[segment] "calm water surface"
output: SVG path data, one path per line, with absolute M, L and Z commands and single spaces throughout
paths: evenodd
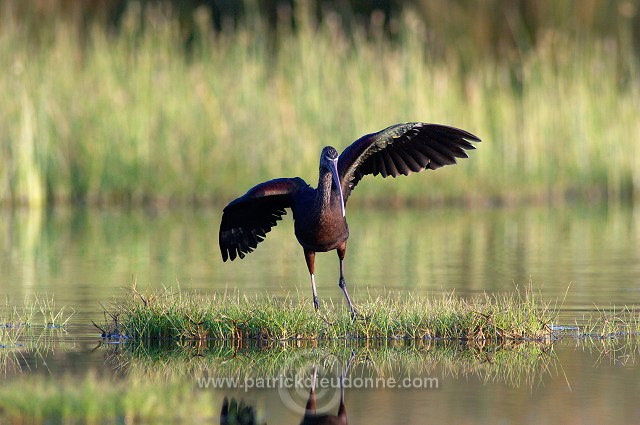
M 576 205 L 563 207 L 519 209 L 459 209 L 380 211 L 349 210 L 350 235 L 345 276 L 355 302 L 369 291 L 400 290 L 439 295 L 444 289 L 465 297 L 482 291 L 499 292 L 532 285 L 545 299 L 562 302 L 560 321 L 568 325 L 599 308 L 640 305 L 640 211 L 627 207 Z M 253 254 L 240 261 L 222 263 L 217 243 L 218 209 L 190 211 L 151 212 L 95 211 L 0 211 L 0 295 L 18 305 L 26 295 L 53 294 L 57 307 L 68 306 L 76 310 L 66 332 L 51 337 L 51 349 L 40 355 L 27 354 L 21 361 L 22 373 L 41 373 L 53 377 L 64 372 L 81 374 L 92 368 L 107 374 L 117 373 L 105 358 L 104 350 L 94 350 L 98 336 L 90 322 L 103 320 L 101 305 L 108 305 L 136 280 L 140 289 L 179 285 L 183 289 L 205 291 L 239 290 L 248 294 L 265 292 L 283 295 L 292 291 L 310 297 L 308 277 L 302 251 L 294 238 L 292 220 L 287 215 Z M 454 374 L 441 364 L 428 373 L 440 379 L 438 389 L 346 389 L 346 399 L 350 423 L 551 423 L 608 423 L 625 420 L 640 423 L 640 407 L 636 400 L 640 384 L 636 342 L 618 351 L 572 340 L 555 343 L 553 368 L 531 382 L 484 378 L 473 374 Z M 271 423 L 299 423 L 299 418 L 282 404 L 280 395 L 275 390 L 256 390 L 237 394 L 260 409 Z M 338 283 L 338 258 L 334 252 L 317 255 L 316 275 L 320 299 L 342 301 Z

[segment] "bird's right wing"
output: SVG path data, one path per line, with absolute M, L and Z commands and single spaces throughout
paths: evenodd
M 286 213 L 285 208 L 292 207 L 294 194 L 301 188 L 307 186 L 303 179 L 297 178 L 281 178 L 268 181 L 257 185 L 249 190 L 245 195 L 232 201 L 224 208 L 219 235 L 219 244 L 224 262 L 228 259 L 233 260 L 238 256 L 242 259 L 248 253 L 252 252 L 268 233 Z
M 479 138 L 472 134 L 460 129 L 442 125 L 417 122 L 410 122 L 393 125 L 379 132 L 366 135 L 355 141 L 343 151 L 338 160 L 338 170 L 341 181 L 344 200 L 345 204 L 351 191 L 364 176 L 369 174 L 395 177 L 399 175 L 406 175 L 426 169 L 434 170 L 443 166 L 455 164 L 457 158 L 467 158 L 465 151 L 475 149 L 471 142 L 480 142 Z

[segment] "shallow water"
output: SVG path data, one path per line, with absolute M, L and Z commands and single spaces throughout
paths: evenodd
M 0 212 L 0 295 L 19 306 L 26 295 L 53 295 L 58 309 L 66 305 L 65 312 L 75 311 L 65 331 L 54 331 L 48 348 L 37 353 L 29 352 L 27 342 L 6 377 L 10 379 L 21 374 L 42 374 L 53 378 L 60 373 L 84 374 L 90 368 L 106 374 L 118 374 L 102 348 L 92 351 L 98 343 L 98 332 L 90 323 L 104 321 L 101 305 L 108 305 L 136 280 L 140 289 L 179 285 L 183 289 L 205 291 L 237 290 L 249 294 L 259 292 L 282 295 L 294 291 L 309 299 L 310 285 L 301 248 L 296 243 L 291 219 L 286 216 L 254 253 L 241 261 L 222 263 L 217 245 L 219 210 L 190 211 L 109 211 L 73 210 Z M 400 290 L 439 295 L 444 289 L 465 297 L 483 291 L 509 291 L 530 285 L 546 299 L 561 306 L 560 323 L 569 325 L 610 306 L 640 305 L 640 213 L 629 207 L 573 205 L 561 207 L 517 209 L 459 209 L 376 211 L 352 208 L 348 213 L 351 234 L 347 252 L 346 277 L 353 300 L 370 291 Z M 559 420 L 568 423 L 610 423 L 623 420 L 640 422 L 640 410 L 635 399 L 640 383 L 637 355 L 571 339 L 558 342 L 552 347 L 557 358 L 554 368 L 532 382 L 517 383 L 454 373 L 436 365 L 429 375 L 438 377 L 440 385 L 437 389 L 348 388 L 345 395 L 350 423 L 547 423 Z M 220 397 L 234 394 L 257 407 L 270 423 L 298 423 L 301 419 L 283 404 L 278 391 L 266 390 L 220 391 Z M 316 275 L 320 299 L 342 302 L 338 282 L 338 262 L 335 253 L 317 255 Z M 637 354 L 637 343 L 629 351 Z
M 396 361 L 385 364 L 375 355 L 378 348 L 354 343 L 351 348 L 361 361 L 346 372 L 344 404 L 351 424 L 495 423 L 532 424 L 566 423 L 573 424 L 638 423 L 640 416 L 637 395 L 640 390 L 639 342 L 636 338 L 605 341 L 565 338 L 538 350 L 537 346 L 506 348 L 467 348 L 467 352 L 439 355 L 437 347 L 421 347 L 408 363 L 402 355 L 390 356 Z M 95 337 L 73 338 L 73 343 L 56 340 L 45 353 L 27 353 L 20 359 L 22 373 L 10 374 L 9 379 L 18 379 L 27 374 L 37 374 L 55 379 L 64 372 L 80 377 L 90 369 L 98 372 L 93 375 L 126 379 L 129 374 L 137 379 L 141 376 L 163 382 L 166 376 L 191 382 L 194 390 L 208 392 L 214 401 L 214 410 L 219 411 L 224 397 L 232 397 L 254 407 L 260 418 L 270 423 L 285 424 L 300 424 L 303 408 L 309 395 L 311 369 L 320 362 L 304 361 L 295 370 L 306 374 L 300 385 L 292 387 L 277 383 L 284 367 L 265 373 L 245 369 L 240 374 L 239 384 L 204 388 L 198 380 L 217 375 L 190 371 L 165 370 L 168 361 L 151 362 L 147 359 L 126 354 L 127 347 L 98 345 Z M 339 379 L 337 367 L 330 367 L 322 377 L 333 381 L 317 388 L 317 412 L 336 415 L 339 402 Z M 240 365 L 253 364 L 242 356 L 250 350 L 244 348 L 222 360 Z M 329 356 L 338 357 L 334 347 L 326 350 Z M 501 351 L 510 351 L 508 359 L 498 357 Z M 296 350 L 289 350 L 289 355 L 297 361 L 298 354 Z M 69 329 L 71 335 L 83 330 Z M 264 384 L 269 378 L 276 384 Z M 409 346 L 412 342 L 397 342 Z M 323 350 L 322 344 L 314 350 Z M 218 423 L 214 416 L 210 422 Z M 370 355 L 370 360 L 361 360 Z M 230 376 L 223 373 L 216 376 Z
M 596 346 L 585 346 L 574 341 L 565 341 L 554 344 L 555 361 L 550 362 L 549 370 L 539 371 L 533 376 L 521 376 L 517 379 L 458 373 L 453 375 L 447 367 L 438 365 L 425 376 L 438 379 L 438 387 L 425 385 L 408 388 L 381 389 L 345 388 L 345 404 L 350 424 L 439 424 L 443 423 L 466 424 L 470 423 L 493 424 L 541 424 L 560 423 L 575 424 L 638 423 L 640 416 L 637 395 L 640 388 L 640 367 L 626 355 L 606 355 Z M 246 394 L 235 392 L 235 397 L 265 408 L 268 423 L 299 424 L 300 414 L 293 413 L 291 408 L 282 408 L 282 399 L 276 391 L 253 391 Z M 337 414 L 335 401 L 329 410 L 329 414 Z M 333 393 L 326 397 L 331 400 Z

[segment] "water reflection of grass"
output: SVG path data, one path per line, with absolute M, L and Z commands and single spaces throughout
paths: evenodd
M 33 375 L 17 380 L 8 380 L 0 389 L 0 418 L 23 418 L 37 423 L 49 420 L 69 420 L 107 423 L 131 421 L 214 419 L 223 394 L 239 389 L 230 387 L 201 389 L 198 381 L 210 377 L 251 379 L 276 377 L 286 369 L 307 373 L 312 365 L 321 365 L 329 369 L 343 365 L 355 353 L 350 374 L 352 378 L 395 378 L 399 383 L 404 376 L 440 376 L 444 377 L 477 376 L 484 380 L 501 380 L 510 386 L 531 383 L 550 371 L 556 359 L 550 346 L 536 342 L 490 345 L 477 345 L 451 341 L 410 341 L 388 341 L 378 344 L 333 342 L 318 345 L 312 341 L 262 344 L 256 341 L 242 348 L 232 343 L 190 344 L 170 347 L 154 344 L 105 345 L 109 362 L 127 372 L 122 380 L 89 373 L 83 377 L 64 376 L 55 380 Z
M 304 370 L 315 363 L 330 368 L 346 364 L 354 352 L 351 369 L 356 376 L 383 377 L 394 377 L 399 381 L 402 376 L 432 375 L 437 372 L 449 377 L 475 376 L 485 381 L 498 381 L 515 386 L 534 383 L 554 367 L 556 359 L 552 344 L 548 342 L 528 341 L 501 343 L 443 340 L 396 341 L 392 340 L 372 343 L 364 341 L 329 341 L 319 343 L 315 341 L 264 342 L 250 341 L 243 346 L 233 342 L 192 342 L 170 346 L 154 343 L 140 343 L 128 342 L 122 346 L 104 345 L 109 352 L 109 362 L 129 375 L 156 381 L 214 376 L 240 379 L 277 376 L 286 369 Z
M 67 340 L 65 342 L 66 332 L 64 329 L 51 329 L 41 328 L 36 331 L 32 328 L 26 330 L 22 327 L 17 329 L 15 334 L 11 335 L 12 343 L 0 347 L 0 373 L 5 375 L 26 373 L 31 371 L 32 365 L 42 368 L 48 369 L 47 363 L 45 359 L 55 351 L 60 350 L 64 351 L 68 350 Z M 33 361 L 26 361 L 27 357 L 33 358 Z
M 551 331 L 548 324 L 552 323 L 555 313 L 530 290 L 491 295 L 485 294 L 468 299 L 446 293 L 437 299 L 413 294 L 386 293 L 379 295 L 370 295 L 356 301 L 360 316 L 354 321 L 341 305 L 322 304 L 320 316 L 314 311 L 308 299 L 290 296 L 281 299 L 262 295 L 249 298 L 237 295 L 219 294 L 207 295 L 170 289 L 142 295 L 134 288 L 131 295 L 115 303 L 108 313 L 112 320 L 104 327 L 103 332 L 140 340 L 238 340 L 257 339 L 261 340 L 384 339 L 442 339 L 504 341 L 509 340 L 527 340 L 549 338 Z
M 501 344 L 488 344 L 471 341 L 390 341 L 375 342 L 335 341 L 323 343 L 312 341 L 267 342 L 253 341 L 241 347 L 237 342 L 192 342 L 179 344 L 135 343 L 131 341 L 118 345 L 106 344 L 101 348 L 107 351 L 107 359 L 115 367 L 125 372 L 120 379 L 88 372 L 85 376 L 64 375 L 54 380 L 43 376 L 27 375 L 20 379 L 6 380 L 0 388 L 0 419 L 36 423 L 59 421 L 63 423 L 126 423 L 164 421 L 192 423 L 207 420 L 217 423 L 221 401 L 233 389 L 224 388 L 200 390 L 197 377 L 266 378 L 276 376 L 287 367 L 306 372 L 313 364 L 321 364 L 330 369 L 334 363 L 343 363 L 355 352 L 349 375 L 353 377 L 378 377 L 429 376 L 444 379 L 468 378 L 511 386 L 535 386 L 543 382 L 547 376 L 563 376 L 563 369 L 554 346 L 559 342 L 545 343 L 532 341 Z M 608 362 L 632 364 L 638 359 L 638 339 L 615 339 L 611 340 L 573 339 L 575 347 L 598 354 L 599 364 Z

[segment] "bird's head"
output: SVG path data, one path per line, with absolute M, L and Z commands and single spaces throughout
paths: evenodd
M 337 163 L 338 155 L 339 157 L 338 152 L 334 147 L 330 146 L 327 146 L 322 149 L 320 161 L 321 166 L 324 164 L 328 164 L 331 162 L 336 161 Z
M 339 194 L 341 210 L 343 218 L 345 215 L 345 210 L 344 201 L 340 179 L 338 171 L 338 159 L 339 155 L 336 149 L 330 146 L 327 146 L 322 149 L 320 160 L 320 174 L 323 175 L 323 170 L 327 170 L 331 172 L 335 186 Z

